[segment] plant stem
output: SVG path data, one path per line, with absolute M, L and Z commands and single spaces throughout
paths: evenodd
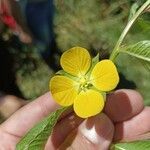
M 119 53 L 119 49 L 122 43 L 130 29 L 139 16 L 142 14 L 145 9 L 149 7 L 150 3 L 150 0 L 147 0 L 139 9 L 127 24 L 121 35 L 114 48 L 110 56 L 110 58 L 113 62 Z

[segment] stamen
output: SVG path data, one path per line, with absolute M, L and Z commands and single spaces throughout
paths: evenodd
M 79 80 L 79 85 L 80 83 L 79 90 L 80 91 L 85 91 L 89 89 L 93 86 L 88 80 L 87 78 L 82 76 Z

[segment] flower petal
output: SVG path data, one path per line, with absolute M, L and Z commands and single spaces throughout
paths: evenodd
M 116 67 L 112 61 L 110 60 L 103 60 L 101 61 L 94 66 L 96 67 L 94 67 L 92 72 L 91 75 L 92 84 L 98 89 L 102 91 L 109 91 L 115 88 L 117 85 L 119 81 L 119 77 Z
M 57 76 L 59 75 L 55 76 L 50 80 L 50 90 L 52 94 L 53 97 L 57 103 L 63 106 L 69 106 L 73 104 L 74 100 L 76 97 L 78 93 L 77 88 L 78 87 L 77 83 L 70 79 L 64 76 Z
M 74 102 L 74 110 L 79 117 L 84 118 L 90 117 L 95 115 L 101 112 L 104 106 L 104 100 L 102 94 L 96 91 L 92 90 L 88 90 L 85 92 L 81 92 L 76 98 Z
M 90 68 L 91 62 L 91 58 L 89 53 L 86 49 L 79 47 L 73 47 L 62 54 L 60 62 L 62 67 L 66 72 L 71 74 L 75 76 L 80 76 L 85 75 L 89 68 Z

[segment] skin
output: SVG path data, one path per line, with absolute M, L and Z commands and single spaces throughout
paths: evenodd
M 98 115 L 85 120 L 78 117 L 70 110 L 63 114 L 55 127 L 53 134 L 49 138 L 45 147 L 45 150 L 53 150 L 58 149 L 62 150 L 67 149 L 72 149 L 76 150 L 80 149 L 85 150 L 107 150 L 112 142 L 121 141 L 131 141 L 145 139 L 150 139 L 150 116 L 149 118 L 150 111 L 150 107 L 144 107 L 143 100 L 141 96 L 138 92 L 131 90 L 124 90 L 126 89 L 116 91 L 108 96 L 104 110 L 104 112 Z M 60 106 L 54 102 L 50 93 L 47 93 L 32 102 L 23 107 L 14 114 L 0 126 L 0 139 L 1 150 L 15 150 L 16 145 L 27 132 L 36 124 L 49 114 L 59 108 Z
M 14 112 L 26 104 L 27 104 L 27 101 L 24 100 L 20 98 L 13 95 L 2 95 L 4 96 L 0 96 L 0 115 L 2 115 L 2 117 L 6 119 L 10 117 Z

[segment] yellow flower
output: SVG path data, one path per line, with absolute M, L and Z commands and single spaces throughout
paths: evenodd
M 104 106 L 104 97 L 102 93 L 105 92 L 112 90 L 116 87 L 119 81 L 119 78 L 117 70 L 114 64 L 111 60 L 106 59 L 99 62 L 93 67 L 92 66 L 92 61 L 89 53 L 86 49 L 79 47 L 74 47 L 63 53 L 63 54 L 60 61 L 62 67 L 64 71 L 63 74 L 57 75 L 52 78 L 50 82 L 50 90 L 52 94 L 52 95 L 57 103 L 63 106 L 68 106 L 73 105 L 74 110 L 77 115 L 83 118 L 87 118 L 88 117 L 93 116 L 101 112 Z

